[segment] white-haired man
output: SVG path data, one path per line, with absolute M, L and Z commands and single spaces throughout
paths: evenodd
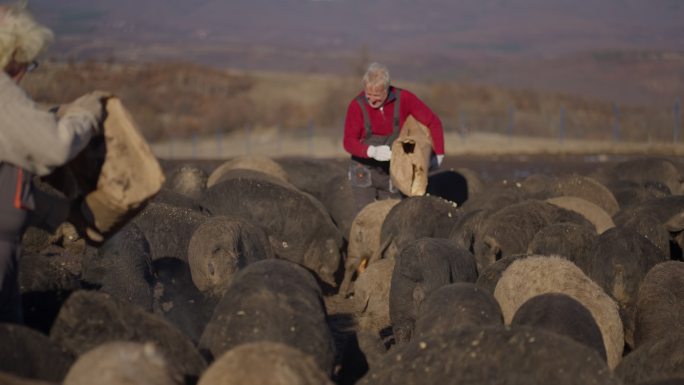
M 442 124 L 438 116 L 414 94 L 409 91 L 392 86 L 388 69 L 383 64 L 371 63 L 363 78 L 363 91 L 350 102 L 347 110 L 343 142 L 345 150 L 352 155 L 349 176 L 355 201 L 357 212 L 376 199 L 401 198 L 401 193 L 392 186 L 389 171 L 389 163 L 391 156 L 391 144 L 397 137 L 406 119 L 410 115 L 429 128 L 432 138 L 436 164 L 440 166 L 444 156 L 444 141 Z
M 52 113 L 39 110 L 18 84 L 35 65 L 35 60 L 52 40 L 52 32 L 35 21 L 24 5 L 0 5 L 0 66 L 3 70 L 0 74 L 0 322 L 22 322 L 21 304 L 17 281 L 17 275 L 20 251 L 20 240 L 26 226 L 30 210 L 35 206 L 31 183 L 32 175 L 47 175 L 55 168 L 69 161 L 83 149 L 96 132 L 103 113 L 102 93 L 94 93 L 81 97 L 65 108 L 59 119 Z

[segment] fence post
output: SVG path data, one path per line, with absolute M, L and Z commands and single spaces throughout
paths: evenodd
M 252 147 L 251 138 L 251 126 L 248 122 L 245 125 L 245 133 L 246 137 L 245 142 L 245 146 L 247 155 L 251 155 L 251 145 Z
M 308 129 L 307 127 L 308 135 L 308 139 L 309 155 L 312 156 L 313 154 L 313 121 L 309 119 L 308 124 Z
M 222 150 L 221 146 L 222 144 L 221 131 L 218 127 L 216 130 L 216 137 L 215 135 L 216 143 L 216 151 L 217 151 L 216 155 L 219 160 L 222 156 Z
M 464 143 L 465 143 L 467 135 L 467 117 L 465 112 L 459 111 L 459 132 L 462 139 Z
M 509 110 L 509 120 L 507 129 L 507 133 L 509 144 L 512 140 L 512 135 L 514 126 L 515 112 L 515 107 L 510 105 Z
M 192 142 L 192 147 L 191 149 L 192 153 L 191 157 L 194 161 L 197 157 L 197 134 L 198 133 L 194 132 L 192 134 L 191 144 Z
M 282 146 L 283 138 L 282 126 L 281 124 L 277 124 L 276 128 L 277 130 L 277 152 L 280 154 L 282 154 L 282 150 L 283 144 Z
M 674 112 L 674 119 L 673 136 L 675 145 L 678 141 L 679 136 L 679 132 L 681 125 L 681 102 L 679 97 L 677 97 L 675 101 Z
M 175 138 L 176 137 L 172 136 L 170 141 L 169 152 L 169 157 L 170 159 L 174 159 L 175 157 L 174 150 L 175 142 Z
M 564 142 L 565 132 L 565 126 L 564 128 L 565 122 L 564 123 L 565 117 L 565 110 L 564 106 L 561 106 L 560 110 L 559 125 L 559 142 L 562 144 Z
M 619 106 L 615 102 L 613 106 L 614 117 L 613 126 L 613 130 L 612 134 L 613 140 L 616 143 L 620 141 L 620 113 Z

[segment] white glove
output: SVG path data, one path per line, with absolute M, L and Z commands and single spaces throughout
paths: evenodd
M 391 150 L 389 146 L 385 145 L 379 146 L 369 146 L 367 152 L 368 157 L 380 161 L 389 161 L 391 158 Z
M 429 169 L 430 171 L 437 170 L 441 165 L 444 158 L 444 157 L 443 153 L 442 155 L 434 154 L 434 155 L 430 157 L 430 162 Z
M 58 116 L 65 116 L 70 114 L 79 115 L 87 115 L 90 119 L 90 124 L 95 131 L 95 135 L 100 133 L 100 123 L 102 122 L 104 115 L 104 104 L 107 98 L 111 97 L 113 94 L 102 91 L 93 91 L 78 98 L 68 105 L 62 106 L 58 112 Z

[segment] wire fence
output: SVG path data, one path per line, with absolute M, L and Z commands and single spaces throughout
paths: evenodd
M 548 138 L 556 138 L 560 141 L 567 139 L 598 140 L 613 141 L 678 143 L 682 127 L 680 99 L 676 99 L 672 107 L 652 108 L 635 108 L 623 109 L 617 104 L 612 105 L 612 110 L 599 112 L 567 109 L 562 106 L 557 110 L 531 113 L 511 107 L 502 111 L 458 110 L 457 119 L 447 120 L 445 126 L 449 129 L 456 129 L 464 136 L 474 132 L 486 132 L 509 136 L 521 135 Z
M 453 115 L 442 118 L 445 134 L 447 153 L 454 148 L 474 141 L 484 135 L 490 138 L 497 138 L 498 143 L 514 143 L 522 138 L 543 140 L 560 146 L 570 142 L 587 141 L 604 144 L 632 144 L 636 145 L 663 144 L 679 146 L 682 123 L 681 100 L 676 98 L 672 107 L 654 108 L 622 108 L 616 104 L 608 111 L 598 114 L 576 109 L 567 109 L 562 106 L 556 111 L 544 111 L 540 113 L 531 113 L 511 107 L 497 111 L 484 111 L 477 109 L 458 109 Z M 342 145 L 343 123 L 336 127 L 317 126 L 312 120 L 302 127 L 284 128 L 281 124 L 274 127 L 264 127 L 248 124 L 241 129 L 227 132 L 217 128 L 212 135 L 194 135 L 187 137 L 167 138 L 152 144 L 153 149 L 158 156 L 168 158 L 226 158 L 243 155 L 332 157 L 346 155 Z

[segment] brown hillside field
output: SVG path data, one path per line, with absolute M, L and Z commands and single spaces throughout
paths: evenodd
M 244 134 L 247 129 L 252 136 L 250 144 L 277 131 L 277 140 L 285 142 L 286 137 L 310 136 L 309 154 L 334 156 L 342 154 L 340 141 L 347 104 L 361 89 L 360 78 L 329 75 L 244 71 L 214 68 L 184 63 L 126 64 L 88 61 L 84 62 L 47 62 L 25 79 L 24 86 L 36 101 L 50 105 L 67 102 L 92 89 L 108 90 L 119 96 L 135 118 L 147 139 L 153 143 L 183 142 L 192 137 L 203 138 L 210 147 L 219 135 L 244 150 Z M 672 106 L 615 106 L 611 103 L 572 95 L 537 91 L 530 89 L 510 89 L 456 82 L 429 83 L 407 83 L 399 79 L 395 83 L 416 93 L 442 118 L 447 136 L 447 152 L 512 152 L 567 152 L 577 141 L 580 152 L 601 151 L 595 147 L 609 147 L 608 152 L 621 152 L 617 147 L 649 147 L 649 152 L 658 152 L 661 146 L 668 154 L 680 147 L 673 143 L 675 120 Z M 295 148 L 294 153 L 305 153 Z

